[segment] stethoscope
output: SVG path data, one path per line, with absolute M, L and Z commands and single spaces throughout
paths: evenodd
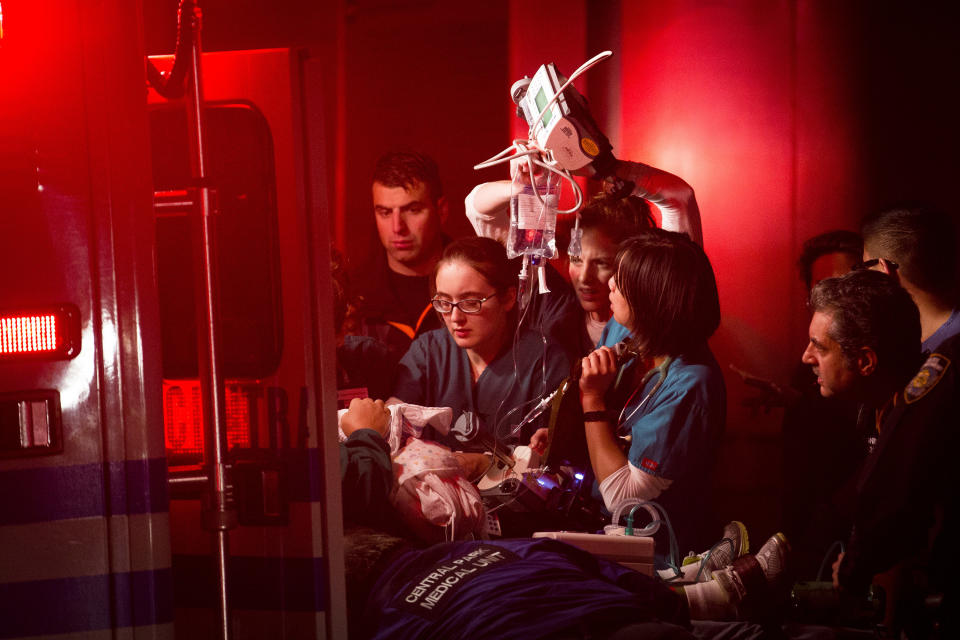
M 650 399 L 659 390 L 667 376 L 668 369 L 673 360 L 672 356 L 667 356 L 661 364 L 647 371 L 642 378 L 639 384 L 630 395 L 622 408 L 617 421 L 616 432 L 618 437 L 627 441 L 631 441 L 632 430 L 623 427 Z M 658 380 L 632 411 L 624 418 L 624 414 L 637 392 L 644 388 L 655 375 L 659 375 Z M 618 375 L 616 382 L 617 387 L 627 367 L 623 367 Z

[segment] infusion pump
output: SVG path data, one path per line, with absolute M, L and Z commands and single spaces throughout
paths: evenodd
M 557 70 L 553 62 L 541 66 L 531 79 L 523 78 L 513 85 L 511 94 L 518 107 L 518 115 L 524 118 L 530 127 L 530 135 L 541 149 L 552 154 L 552 158 L 563 170 L 576 171 L 594 162 L 594 172 L 601 178 L 609 170 L 607 165 L 613 161 L 612 146 L 597 125 L 589 111 L 586 101 L 571 83 L 563 89 L 566 79 Z

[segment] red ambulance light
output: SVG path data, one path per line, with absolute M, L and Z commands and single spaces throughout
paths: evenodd
M 200 394 L 200 385 L 198 381 L 181 381 L 173 382 L 163 381 L 163 402 L 166 449 L 172 454 L 202 458 L 203 448 L 202 417 Z
M 194 457 L 199 462 L 203 453 L 203 419 L 200 384 L 198 380 L 163 380 L 163 398 L 165 441 L 168 454 L 175 458 L 172 462 L 176 465 L 178 459 Z M 262 393 L 262 389 L 256 384 L 227 381 L 225 387 L 227 440 L 229 449 L 250 447 L 252 442 L 251 399 L 255 408 Z
M 24 359 L 47 359 L 52 360 L 73 358 L 80 352 L 80 317 L 79 310 L 72 306 L 67 305 L 44 310 L 4 313 L 0 314 L 0 361 L 6 361 Z
M 237 447 L 251 447 L 251 426 L 250 403 L 242 385 L 226 385 L 226 413 L 227 439 L 230 448 Z

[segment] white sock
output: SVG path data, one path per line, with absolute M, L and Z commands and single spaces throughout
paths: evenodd
M 682 574 L 682 578 L 677 578 L 676 573 L 672 568 L 657 570 L 658 576 L 663 580 L 669 582 L 679 580 L 685 582 L 691 582 L 695 581 L 703 561 L 700 560 L 683 565 L 680 569 Z M 700 581 L 706 581 L 710 579 L 710 571 L 705 569 L 700 576 Z
M 737 616 L 737 606 L 739 599 L 735 593 L 731 594 L 719 581 L 713 580 L 682 587 L 682 591 L 686 594 L 691 620 L 735 620 Z

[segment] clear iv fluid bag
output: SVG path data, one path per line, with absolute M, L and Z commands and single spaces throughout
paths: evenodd
M 510 231 L 507 242 L 507 254 L 509 258 L 525 255 L 550 259 L 557 256 L 555 235 L 560 185 L 560 177 L 552 171 L 546 171 L 542 174 L 534 176 L 532 180 L 541 195 L 539 199 L 531 186 L 518 171 L 514 179 L 514 192 L 510 204 Z

